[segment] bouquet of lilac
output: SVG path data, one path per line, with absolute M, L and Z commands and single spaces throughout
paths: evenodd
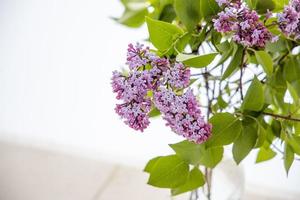
M 213 170 L 222 160 L 225 147 L 231 148 L 234 161 L 238 164 L 255 149 L 257 153 L 256 164 L 273 158 L 278 154 L 282 156 L 287 175 L 295 159 L 299 161 L 300 148 L 300 0 L 294 0 L 166 0 L 127 0 L 122 2 L 125 8 L 123 15 L 116 20 L 127 27 L 138 28 L 146 22 L 148 29 L 150 42 L 156 49 L 151 49 L 141 44 L 129 44 L 127 51 L 127 70 L 113 72 L 112 87 L 118 101 L 115 111 L 129 127 L 142 132 L 149 126 L 151 117 L 161 116 L 173 132 L 186 139 L 181 142 L 169 145 L 175 153 L 167 156 L 159 156 L 150 160 L 143 171 L 150 174 L 148 184 L 158 187 L 171 189 L 171 194 L 176 195 L 191 191 L 191 200 L 201 186 L 207 199 L 211 199 L 212 176 Z M 199 94 L 204 101 L 200 104 L 195 94 Z

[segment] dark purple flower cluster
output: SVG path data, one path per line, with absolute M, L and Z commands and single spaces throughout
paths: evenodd
M 299 39 L 300 37 L 300 0 L 291 0 L 289 4 L 290 5 L 285 6 L 283 13 L 278 14 L 278 17 L 279 27 L 284 34 L 290 37 L 294 37 L 295 39 Z
M 205 141 L 211 135 L 211 125 L 205 122 L 201 113 L 200 108 L 191 90 L 189 90 L 182 95 L 177 95 L 175 91 L 181 91 L 189 86 L 190 78 L 190 70 L 181 63 L 171 61 L 166 58 L 160 58 L 155 54 L 150 52 L 149 48 L 139 44 L 135 45 L 129 44 L 128 48 L 126 64 L 130 67 L 128 74 L 123 74 L 117 71 L 113 72 L 112 83 L 113 92 L 117 94 L 116 98 L 123 101 L 121 104 L 117 104 L 115 109 L 117 114 L 120 115 L 127 125 L 136 130 L 143 131 L 150 123 L 148 114 L 154 104 L 161 112 L 168 125 L 176 133 L 185 137 L 189 140 L 198 143 Z M 149 95 L 154 92 L 154 95 Z
M 224 10 L 219 13 L 217 18 L 213 20 L 214 24 L 214 28 L 219 32 L 224 33 L 233 33 L 233 40 L 238 43 L 248 47 L 256 47 L 261 48 L 265 47 L 265 46 L 268 41 L 272 41 L 277 40 L 268 30 L 259 19 L 259 17 L 256 11 L 251 10 L 239 1 L 228 1 L 230 0 L 224 1 L 216 0 L 219 5 L 225 5 Z

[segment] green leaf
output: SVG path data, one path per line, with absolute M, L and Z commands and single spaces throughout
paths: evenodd
M 294 160 L 294 153 L 292 147 L 287 143 L 285 143 L 284 158 L 284 165 L 287 175 L 288 175 L 289 170 Z
M 148 4 L 146 1 L 148 0 L 121 0 L 121 2 L 125 8 L 125 9 L 134 10 L 138 10 L 144 8 L 145 8 L 149 5 Z
M 189 42 L 191 38 L 191 34 L 185 33 L 185 34 L 181 36 L 181 37 L 177 39 L 175 46 L 176 46 L 176 50 L 180 52 L 182 52 L 189 43 Z
M 267 161 L 275 157 L 276 156 L 276 152 L 275 152 L 270 148 L 261 147 L 257 155 L 256 162 L 256 163 L 260 163 L 261 162 Z
M 234 161 L 238 164 L 247 156 L 255 145 L 256 144 L 257 136 L 257 129 L 252 125 L 245 125 L 240 135 L 236 141 L 234 142 L 232 150 Z
M 289 0 L 277 0 L 275 1 L 276 7 L 276 11 L 283 11 L 281 10 L 285 7 L 284 6 L 289 4 Z
M 234 47 L 235 48 L 233 52 L 233 56 L 231 61 L 224 73 L 222 77 L 222 80 L 224 80 L 230 76 L 238 69 L 239 69 L 242 63 L 243 53 L 244 49 L 243 46 L 239 45 Z
M 268 42 L 266 45 L 266 49 L 270 52 L 274 53 L 281 52 L 286 52 L 287 50 L 287 40 L 285 38 L 281 37 L 277 40 L 279 41 L 273 42 Z
M 221 95 L 219 97 L 218 95 L 217 102 L 220 108 L 224 109 L 225 108 L 228 106 L 228 103 L 224 101 L 224 100 Z
M 199 23 L 200 19 L 200 0 L 175 0 L 174 5 L 176 13 L 178 17 L 183 23 L 190 32 L 192 32 L 195 28 L 195 26 Z
M 169 145 L 176 153 L 178 155 L 182 158 L 187 162 L 193 165 L 195 165 L 199 164 L 199 160 L 201 155 L 201 150 L 202 152 L 203 145 L 195 144 L 195 143 L 185 140 L 183 141 L 175 144 L 171 144 Z
M 291 83 L 294 81 L 299 80 L 300 78 L 300 60 L 295 57 L 291 57 L 293 58 L 288 59 L 285 65 L 284 64 L 283 72 L 283 76 L 285 80 Z
M 216 46 L 218 49 L 222 54 L 221 58 L 216 66 L 216 67 L 222 64 L 229 58 L 232 53 L 233 49 L 232 45 L 227 41 L 224 42 Z
M 152 118 L 155 117 L 160 116 L 161 113 L 160 112 L 157 108 L 153 108 L 148 115 L 151 119 Z
M 273 119 L 271 125 L 272 132 L 276 137 L 280 137 L 280 134 L 282 130 L 282 127 L 281 122 L 275 119 Z
M 223 156 L 223 147 L 214 147 L 208 148 L 203 144 L 196 144 L 185 140 L 185 141 L 180 142 L 175 144 L 171 144 L 170 146 L 176 153 L 178 155 L 182 158 L 187 162 L 193 165 L 203 165 L 209 168 L 213 168 L 222 160 Z
M 257 131 L 258 136 L 257 141 L 255 145 L 255 147 L 261 147 L 264 143 L 266 139 L 267 133 L 264 127 L 257 121 L 257 127 L 258 131 L 257 129 L 258 133 Z
M 292 148 L 295 154 L 296 153 L 298 155 L 300 155 L 300 136 L 292 135 L 293 136 L 288 136 L 287 141 L 288 143 Z
M 159 156 L 154 158 L 149 161 L 148 162 L 144 169 L 144 172 L 146 172 L 150 173 L 153 168 L 157 162 L 161 157 L 162 156 Z
M 171 49 L 175 42 L 183 33 L 183 31 L 178 27 L 174 25 L 169 23 L 156 20 L 146 17 L 146 20 L 150 37 L 150 39 L 153 44 L 159 51 L 163 52 L 169 50 L 167 49 Z
M 191 37 L 190 45 L 192 49 L 193 52 L 198 51 L 199 45 L 200 47 L 202 43 L 206 38 L 206 34 L 207 26 L 204 26 L 201 31 L 200 33 L 196 34 L 192 34 L 192 39 Z
M 140 27 L 145 21 L 145 17 L 148 13 L 147 8 L 143 8 L 135 10 L 126 9 L 123 14 L 119 19 L 116 19 L 117 22 L 124 25 L 134 28 Z
M 219 12 L 220 9 L 218 5 L 215 0 L 200 0 L 200 12 L 203 18 L 207 19 L 208 18 L 215 15 Z
M 187 163 L 178 156 L 176 155 L 171 155 L 169 156 L 165 156 L 158 159 L 156 163 L 151 170 L 150 175 L 148 182 L 150 185 L 162 188 L 176 188 L 185 183 L 188 177 L 189 167 Z
M 287 82 L 287 87 L 290 94 L 293 99 L 294 104 L 299 105 L 299 103 L 300 99 L 296 90 L 292 85 Z
M 189 175 L 187 180 L 185 184 L 180 186 L 177 188 L 172 189 L 171 192 L 172 196 L 178 195 L 186 192 L 194 190 L 204 185 L 205 183 L 205 179 L 203 174 L 202 173 L 199 169 L 195 167 L 194 169 L 189 172 Z
M 262 109 L 264 105 L 264 94 L 263 87 L 259 80 L 255 77 L 249 87 L 243 102 L 241 107 L 243 111 L 244 110 L 258 111 L 262 110 Z
M 219 45 L 223 37 L 221 33 L 220 33 L 214 29 L 209 32 L 211 37 L 211 39 L 210 39 L 212 44 L 216 47 L 218 45 Z
M 170 4 L 165 6 L 164 7 L 160 14 L 159 19 L 161 21 L 163 21 L 171 23 L 176 17 L 175 9 L 174 9 L 173 5 Z
M 275 2 L 274 4 L 273 0 L 258 0 L 256 6 L 256 11 L 260 14 L 266 13 L 268 10 L 271 11 L 275 9 Z
M 274 72 L 273 74 L 268 82 L 268 86 L 272 87 L 270 91 L 272 99 L 272 103 L 280 108 L 284 103 L 284 98 L 286 91 L 287 88 L 286 81 L 283 77 L 284 75 L 282 67 L 279 68 L 278 67 L 274 75 Z
M 224 148 L 220 146 L 216 147 L 211 147 L 202 150 L 201 155 L 199 160 L 199 164 L 209 168 L 214 168 L 222 160 L 224 151 Z
M 255 55 L 258 62 L 263 68 L 267 75 L 270 76 L 271 76 L 271 75 L 273 71 L 273 63 L 272 58 L 267 52 L 263 51 L 255 51 Z
M 209 54 L 203 55 L 198 56 L 196 55 L 178 54 L 176 58 L 176 59 L 178 62 L 182 62 L 186 65 L 190 66 L 191 67 L 198 68 L 207 67 L 214 59 L 218 53 L 213 53 Z
M 216 146 L 220 146 L 227 145 L 233 142 L 238 137 L 240 133 L 242 128 L 241 123 L 241 121 L 233 115 L 229 113 L 217 113 L 209 120 L 212 125 L 212 135 L 210 139 L 205 144 L 209 147 Z
M 297 94 L 297 96 L 300 96 L 300 79 L 298 80 L 296 80 L 291 83 L 291 85 L 294 90 L 295 94 Z M 299 102 L 299 99 L 298 100 Z
M 249 8 L 254 9 L 256 8 L 257 2 L 259 0 L 246 0 L 246 2 L 249 7 Z

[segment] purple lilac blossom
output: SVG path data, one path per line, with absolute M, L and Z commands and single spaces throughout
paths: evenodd
M 300 0 L 291 0 L 290 3 L 291 6 L 298 12 L 300 12 Z
M 259 21 L 259 17 L 256 11 L 252 11 L 247 8 L 244 8 L 239 14 L 237 28 L 233 38 L 236 42 L 249 47 L 257 47 L 264 48 L 267 42 L 272 40 L 273 36 L 263 24 L 263 23 Z
M 116 113 L 120 115 L 122 119 L 126 119 L 123 121 L 130 127 L 136 130 L 139 130 L 143 132 L 144 129 L 147 128 L 150 123 L 148 115 L 149 111 L 150 113 L 151 106 L 151 102 L 150 100 L 146 100 L 142 102 L 134 102 L 134 101 L 129 103 L 117 104 L 116 108 L 115 109 Z
M 233 40 L 238 43 L 248 47 L 256 47 L 261 48 L 265 47 L 266 43 L 269 41 L 273 41 L 273 36 L 263 24 L 263 23 L 259 21 L 259 17 L 256 11 L 252 11 L 239 1 L 230 3 L 226 6 L 224 10 L 219 13 L 217 18 L 213 20 L 214 24 L 214 28 L 219 32 L 224 33 L 233 32 Z
M 230 0 L 216 0 L 216 2 L 217 2 L 219 6 L 226 5 L 230 3 Z
M 190 78 L 190 70 L 181 63 L 170 63 L 169 59 L 159 57 L 153 53 L 151 53 L 149 47 L 145 47 L 140 44 L 133 45 L 129 43 L 128 47 L 127 58 L 127 64 L 129 68 L 128 76 L 116 71 L 113 72 L 112 83 L 113 92 L 117 94 L 116 99 L 123 101 L 121 104 L 117 104 L 115 110 L 118 115 L 122 118 L 127 125 L 136 130 L 143 131 L 150 123 L 148 115 L 151 109 L 151 98 L 147 95 L 149 91 L 155 91 L 159 87 L 166 84 L 178 89 L 182 89 L 188 86 Z
M 167 121 L 166 125 L 170 127 L 175 133 L 184 137 L 188 140 L 200 144 L 207 140 L 211 135 L 211 130 L 212 126 L 204 121 L 203 115 L 201 113 L 199 105 L 192 91 L 193 90 L 188 89 L 185 93 L 181 95 L 176 95 L 171 89 L 161 88 L 154 93 L 154 103 L 156 107 L 160 110 L 163 116 L 163 119 Z
M 189 85 L 190 79 L 190 70 L 188 69 L 181 63 L 176 62 L 173 66 L 168 69 L 163 73 L 163 77 L 166 82 L 170 84 L 171 87 L 178 88 L 185 88 Z
M 147 116 L 150 111 L 151 107 L 151 101 L 147 95 L 148 88 L 151 88 L 152 79 L 149 73 L 145 71 L 134 71 L 127 77 L 118 72 L 113 72 L 112 83 L 113 92 L 117 93 L 116 99 L 123 100 L 123 104 L 117 104 L 115 110 L 117 114 L 119 114 L 122 119 L 125 119 L 125 124 L 129 125 L 132 129 L 143 131 L 149 124 L 149 117 Z
M 300 8 L 300 1 L 298 0 L 294 0 L 289 2 L 291 3 L 285 7 L 283 13 L 278 14 L 278 17 L 279 27 L 283 33 L 287 36 L 291 37 L 295 37 L 295 39 L 299 39 L 300 37 L 300 12 L 299 14 Z
M 150 52 L 150 48 L 149 47 L 145 47 L 145 49 L 143 44 L 141 44 L 137 43 L 134 47 L 133 43 L 128 45 L 127 54 L 127 60 L 126 64 L 128 65 L 131 70 L 136 69 L 149 63 L 149 62 L 158 58 L 156 55 Z
M 270 19 L 273 15 L 273 13 L 268 9 L 267 8 L 267 13 L 265 15 L 265 20 Z
M 225 11 L 220 11 L 222 12 L 218 13 L 218 17 L 217 19 L 213 19 L 214 25 L 214 27 L 218 32 L 225 33 L 232 31 L 233 31 L 234 27 L 236 24 L 235 19 L 236 21 L 237 15 L 236 10 L 233 8 L 225 8 Z

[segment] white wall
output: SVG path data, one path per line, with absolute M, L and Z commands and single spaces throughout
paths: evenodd
M 141 166 L 145 161 L 154 156 L 170 152 L 167 144 L 179 141 L 182 139 L 168 130 L 159 119 L 154 121 L 148 130 L 143 133 L 136 132 L 130 129 L 119 120 L 113 109 L 116 102 L 111 91 L 110 83 L 111 71 L 118 69 L 123 66 L 125 59 L 125 53 L 128 42 L 142 41 L 147 33 L 145 28 L 134 30 L 123 27 L 110 20 L 108 16 L 117 16 L 121 14 L 122 8 L 118 1 L 81 0 L 0 0 L 0 139 L 23 143 L 82 154 L 92 157 L 99 157 L 113 161 Z M 286 179 L 280 158 L 269 163 L 254 165 L 250 157 L 245 163 L 247 178 L 250 183 L 260 184 L 297 191 L 300 180 L 300 167 L 299 163 L 292 169 L 290 179 Z

